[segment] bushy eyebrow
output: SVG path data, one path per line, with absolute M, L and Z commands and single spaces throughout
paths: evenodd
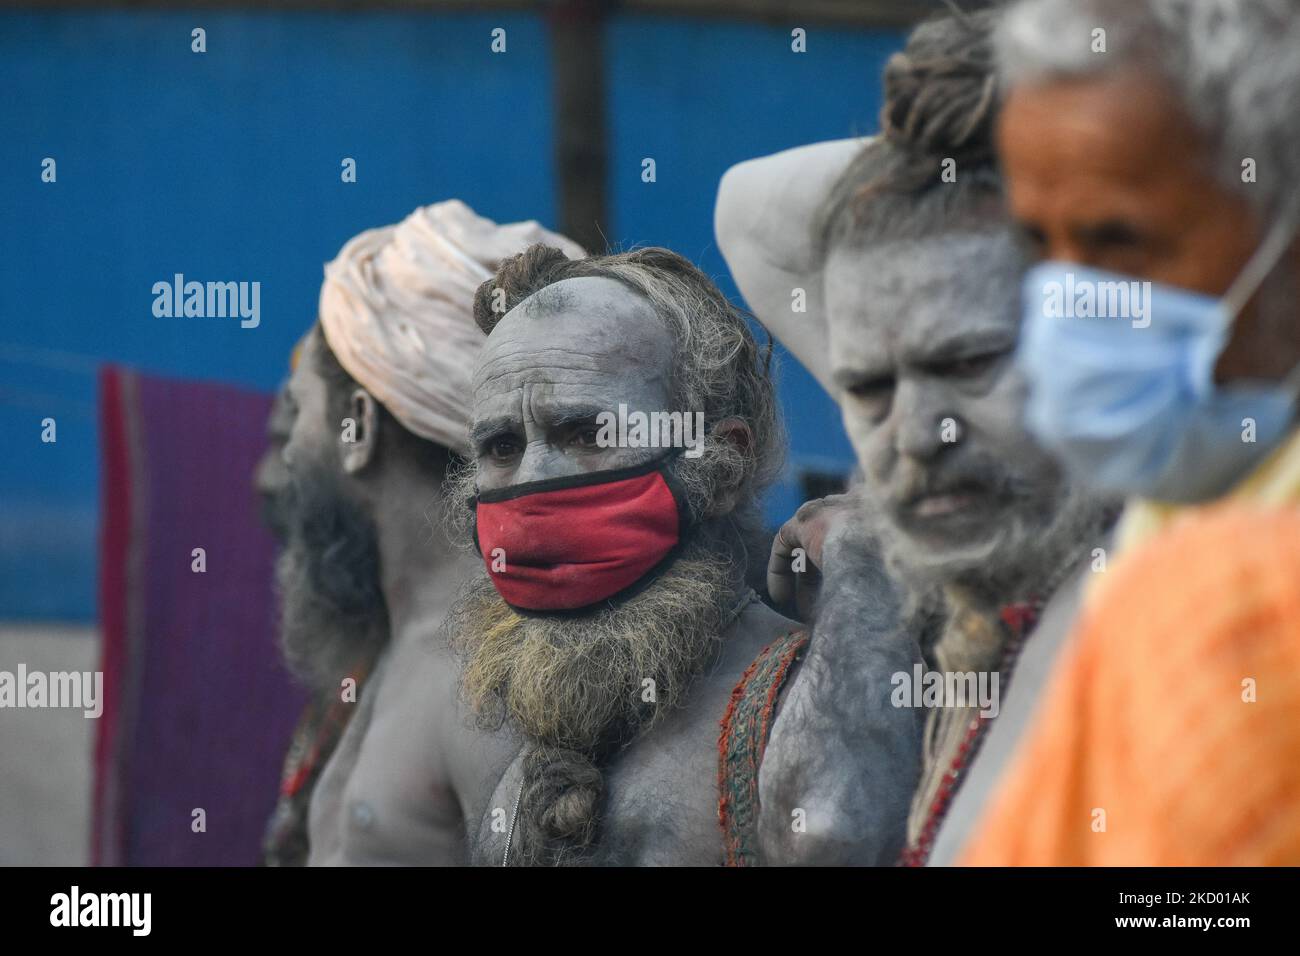
M 545 407 L 547 427 L 561 427 L 588 422 L 594 419 L 600 414 L 611 410 L 601 405 L 586 403 L 565 403 Z
M 496 416 L 491 418 L 484 419 L 473 423 L 470 430 L 470 440 L 472 445 L 477 446 L 496 436 L 521 430 L 519 421 L 512 416 Z
M 833 371 L 832 378 L 837 387 L 845 389 L 867 383 L 882 383 L 894 374 L 892 369 L 861 367 L 863 368 L 841 368 Z
M 1009 349 L 1015 345 L 1015 330 L 1000 327 L 967 330 L 933 340 L 925 340 L 910 349 L 905 347 L 903 365 L 928 365 L 968 356 Z M 865 361 L 860 365 L 843 367 L 833 370 L 832 377 L 837 387 L 846 388 L 885 381 L 896 374 L 895 364 L 869 364 Z
M 580 403 L 559 403 L 543 406 L 547 428 L 558 428 L 592 421 L 603 412 L 611 411 L 602 405 L 578 402 Z M 470 430 L 470 440 L 473 445 L 480 446 L 485 442 L 500 435 L 523 432 L 522 422 L 514 415 L 499 415 L 474 422 Z
M 923 343 L 919 348 L 909 349 L 908 358 L 912 361 L 928 362 L 941 361 L 951 358 L 980 354 L 1012 347 L 1015 343 L 1015 330 L 1002 328 L 969 330 Z

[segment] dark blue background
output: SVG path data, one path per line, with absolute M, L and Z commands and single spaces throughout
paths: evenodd
M 0 618 L 89 620 L 94 617 L 98 471 L 94 368 L 104 360 L 170 375 L 224 381 L 270 391 L 284 375 L 291 346 L 314 319 L 322 267 L 356 231 L 399 220 L 417 205 L 457 196 L 492 219 L 557 221 L 553 155 L 551 64 L 546 24 L 534 14 L 322 14 L 193 11 L 184 13 L 0 14 L 0 92 L 6 104 L 0 136 L 0 235 L 0 449 Z M 811 141 L 873 131 L 883 60 L 902 43 L 898 33 L 810 27 L 807 54 L 791 53 L 789 27 L 616 15 L 607 28 L 611 245 L 664 244 L 690 257 L 736 295 L 712 238 L 712 204 L 722 171 L 742 159 Z M 798 469 L 845 469 L 853 459 L 833 404 L 791 360 L 780 373 L 792 449 L 790 474 L 768 503 L 769 519 L 779 521 L 798 504 Z M 151 286 L 178 272 L 193 280 L 261 281 L 261 326 L 242 330 L 237 319 L 154 318 Z M 507 29 L 507 53 L 492 54 L 489 35 L 495 26 Z M 40 420 L 57 419 L 58 443 L 40 442 Z M 357 159 L 358 182 L 340 182 L 342 157 Z M 207 29 L 207 53 L 191 53 L 190 30 Z M 57 160 L 58 183 L 41 183 L 42 158 Z M 656 159 L 657 183 L 641 182 L 641 159 Z

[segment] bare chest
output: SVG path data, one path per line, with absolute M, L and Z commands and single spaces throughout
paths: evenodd
M 463 823 L 457 798 L 444 773 L 439 730 L 440 708 L 432 693 L 428 661 L 420 661 L 399 647 L 388 654 L 366 687 L 358 711 L 323 773 L 311 805 L 311 863 L 353 865 L 399 864 L 434 865 L 464 862 Z

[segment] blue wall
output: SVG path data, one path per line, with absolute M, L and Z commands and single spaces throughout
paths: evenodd
M 288 350 L 314 318 L 322 264 L 359 230 L 398 220 L 419 204 L 455 196 L 494 219 L 534 218 L 555 225 L 550 59 L 544 22 L 530 14 L 275 14 L 201 11 L 178 14 L 0 14 L 0 85 L 8 104 L 0 149 L 0 230 L 7 239 L 0 269 L 0 430 L 7 454 L 0 456 L 0 618 L 92 619 L 94 611 L 98 449 L 93 370 L 101 359 L 177 376 L 219 380 L 269 390 L 284 376 Z M 619 16 L 608 29 L 611 160 L 611 244 L 665 244 L 692 258 L 736 294 L 712 241 L 712 202 L 724 168 L 741 159 L 810 141 L 873 129 L 883 59 L 901 42 L 897 34 L 812 30 L 806 55 L 790 53 L 788 28 Z M 198 280 L 260 280 L 261 327 L 242 330 L 234 319 L 157 319 L 152 314 L 152 284 L 179 272 Z M 852 461 L 834 407 L 801 370 L 786 361 L 781 377 L 795 467 Z M 774 519 L 789 513 L 798 497 L 789 482 L 768 505 Z M 47 155 L 58 161 L 56 185 L 40 182 L 40 163 Z M 508 54 L 490 53 L 490 30 L 507 29 Z M 358 183 L 340 182 L 341 158 L 357 159 Z M 57 419 L 58 442 L 41 443 L 40 420 Z M 207 29 L 207 53 L 190 52 L 190 30 Z M 658 182 L 641 182 L 641 158 L 656 158 Z
M 903 44 L 900 33 L 809 29 L 806 54 L 792 53 L 789 27 L 622 16 L 613 22 L 608 36 L 613 234 L 623 244 L 665 245 L 692 259 L 732 297 L 740 298 L 713 239 L 713 209 L 718 183 L 726 168 L 742 160 L 813 142 L 875 132 L 881 97 L 880 78 L 886 58 Z M 779 385 L 790 441 L 788 477 L 770 496 L 766 509 L 770 524 L 779 524 L 802 503 L 797 477 L 803 468 L 848 470 L 854 460 L 836 405 L 794 360 L 779 351 Z M 656 159 L 656 183 L 642 182 L 642 159 Z

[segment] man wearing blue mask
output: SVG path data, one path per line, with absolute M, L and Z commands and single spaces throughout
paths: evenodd
M 1130 500 L 1118 534 L 1119 558 L 1092 592 L 1033 735 L 1023 742 L 964 858 L 973 864 L 1246 865 L 1300 863 L 1300 438 L 1295 407 L 1300 377 L 1300 242 L 1300 6 L 1291 0 L 1026 0 L 1009 12 L 1000 29 L 999 56 L 1005 99 L 997 135 L 1012 215 L 1042 261 L 1024 280 L 1025 320 L 1017 360 L 1030 384 L 1029 427 L 1081 478 Z

